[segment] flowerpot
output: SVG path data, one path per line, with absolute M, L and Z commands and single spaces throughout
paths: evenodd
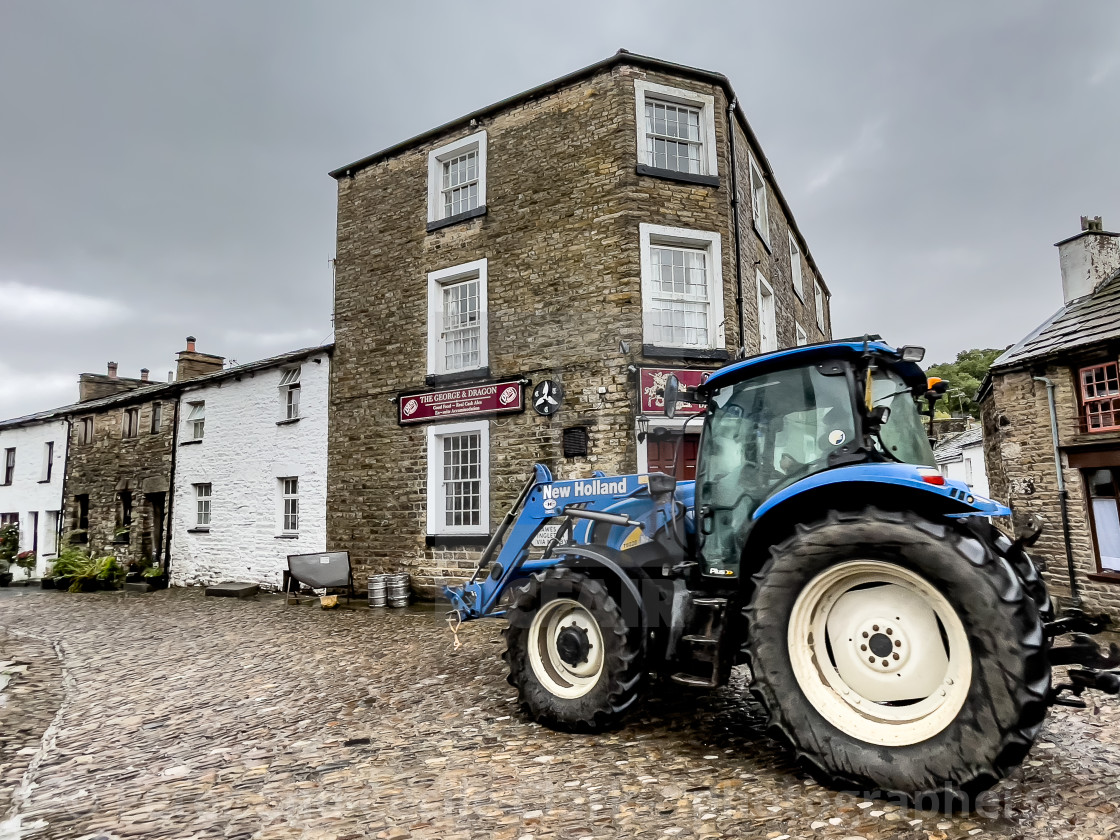
M 69 576 L 61 576 L 54 578 L 54 588 L 64 591 L 68 591 L 73 581 L 73 578 Z
M 56 578 L 44 576 L 40 581 L 41 588 L 46 590 L 47 589 L 56 589 Z
M 13 573 L 9 572 L 4 573 L 0 573 L 0 587 L 8 587 L 11 583 L 13 579 Z

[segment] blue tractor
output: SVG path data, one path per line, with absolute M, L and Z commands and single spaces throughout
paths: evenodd
M 834 786 L 960 801 L 989 787 L 1024 760 L 1052 704 L 1080 705 L 1086 687 L 1118 693 L 1120 650 L 1102 651 L 1087 635 L 1101 630 L 1105 621 L 1073 611 L 1057 618 L 1038 570 L 1024 551 L 1041 529 L 1032 522 L 1012 540 L 990 523 L 1011 511 L 939 473 L 919 411 L 939 395 L 919 366 L 923 351 L 868 339 L 817 344 L 753 357 L 719 369 L 695 390 L 682 389 L 672 376 L 665 387 L 665 412 L 672 417 L 680 400 L 704 406 L 695 482 L 656 473 L 558 481 L 540 463 L 483 553 L 473 579 L 445 591 L 459 620 L 504 615 L 508 675 L 528 716 L 547 726 L 568 731 L 596 731 L 615 725 L 639 699 L 651 680 L 702 688 L 724 685 L 736 664 L 749 665 L 752 691 L 767 712 L 770 733 L 791 747 L 810 772 Z M 1051 666 L 1073 664 L 1068 684 L 1052 687 Z M 1073 645 L 1053 647 L 1054 636 L 1075 632 Z

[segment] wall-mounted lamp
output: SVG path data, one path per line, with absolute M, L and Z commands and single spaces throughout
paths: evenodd
M 647 436 L 650 422 L 649 418 L 643 415 L 639 415 L 637 419 L 638 432 L 637 437 L 638 442 L 644 442 Z

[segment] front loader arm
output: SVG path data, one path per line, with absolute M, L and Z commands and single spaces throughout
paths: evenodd
M 512 508 L 507 513 L 480 557 L 478 566 L 468 582 L 460 586 L 445 586 L 443 591 L 462 620 L 501 615 L 500 601 L 509 586 L 534 572 L 557 565 L 563 553 L 561 540 L 582 544 L 598 541 L 602 525 L 610 528 L 604 546 L 617 551 L 627 535 L 637 528 L 649 535 L 664 527 L 673 515 L 673 500 L 655 502 L 649 491 L 649 477 L 645 475 L 606 476 L 598 471 L 589 479 L 554 481 L 548 467 L 536 463 L 532 475 Z M 563 520 L 557 535 L 545 547 L 540 557 L 532 558 L 530 551 L 535 537 L 555 517 Z

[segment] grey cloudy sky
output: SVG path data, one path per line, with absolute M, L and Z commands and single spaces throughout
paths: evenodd
M 1120 229 L 1120 3 L 1060 4 L 1042 0 L 735 2 L 396 3 L 178 0 L 0 0 L 0 418 L 52 407 L 76 399 L 76 375 L 116 359 L 129 377 L 145 366 L 164 379 L 188 332 L 199 337 L 199 348 L 244 362 L 328 339 L 336 191 L 327 171 L 485 105 L 610 55 L 619 47 L 724 73 L 731 79 L 834 297 L 834 327 L 838 336 L 876 330 L 897 343 L 923 343 L 936 362 L 972 346 L 1003 346 L 1020 338 L 1062 303 L 1055 241 L 1077 232 L 1080 214 L 1103 215 L 1106 229 Z

